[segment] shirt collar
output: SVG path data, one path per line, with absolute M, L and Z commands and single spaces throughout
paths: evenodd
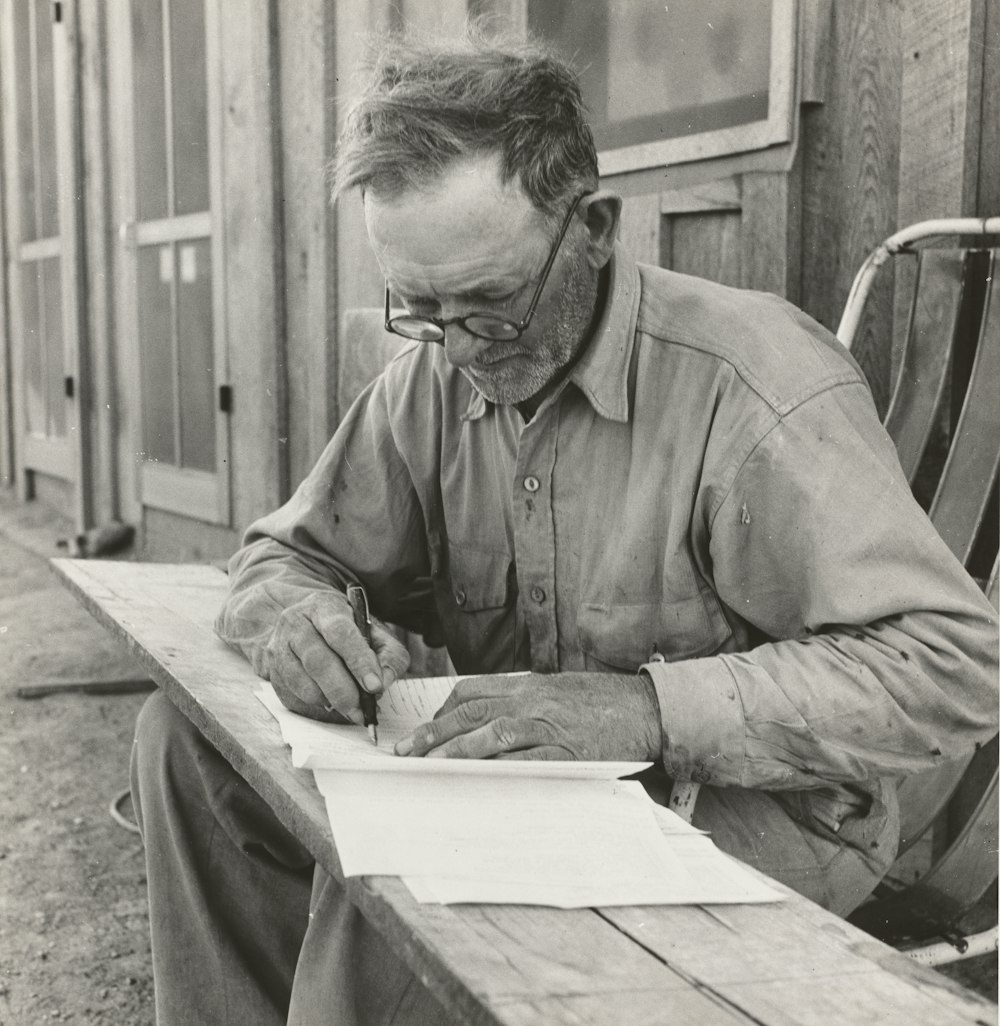
M 629 418 L 628 369 L 634 344 L 640 297 L 640 279 L 635 261 L 620 244 L 616 245 L 609 264 L 608 292 L 605 306 L 591 339 L 567 378 L 581 390 L 598 414 L 610 420 L 625 423 Z M 488 402 L 479 391 L 472 387 L 469 404 L 461 420 L 476 420 L 484 416 Z

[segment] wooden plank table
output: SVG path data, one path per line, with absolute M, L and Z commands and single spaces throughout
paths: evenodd
M 521 1026 L 572 1023 L 639 1026 L 667 1023 L 845 1026 L 943 1026 L 997 1023 L 997 1007 L 931 970 L 917 964 L 789 890 L 787 900 L 771 905 L 616 908 L 561 910 L 521 906 L 419 905 L 397 877 L 365 877 L 346 880 L 346 893 L 443 1005 L 465 1023 Z M 227 586 L 224 573 L 210 566 L 56 559 L 52 566 L 95 616 L 124 643 L 176 705 L 268 803 L 332 876 L 344 881 L 323 803 L 309 771 L 293 769 L 275 720 L 251 694 L 258 680 L 246 661 L 216 638 L 211 627 Z

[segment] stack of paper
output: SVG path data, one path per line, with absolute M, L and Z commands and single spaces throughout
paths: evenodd
M 647 767 L 645 763 L 567 762 L 401 758 L 391 754 L 394 742 L 431 717 L 453 688 L 455 677 L 398 681 L 379 702 L 379 747 L 372 746 L 363 728 L 319 723 L 287 711 L 267 684 L 258 695 L 278 720 L 294 765 L 311 768 L 325 801 L 344 875 L 399 874 L 419 901 L 534 904 L 567 907 L 615 905 L 757 902 L 778 900 L 781 896 L 717 850 L 707 837 L 649 799 L 639 783 L 616 779 Z

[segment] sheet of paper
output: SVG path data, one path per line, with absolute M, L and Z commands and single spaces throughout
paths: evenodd
M 283 739 L 292 749 L 292 763 L 295 767 L 315 769 L 332 768 L 429 775 L 536 776 L 611 779 L 640 772 L 651 764 L 627 762 L 537 762 L 502 760 L 466 760 L 399 758 L 393 755 L 394 744 L 415 727 L 431 718 L 460 677 L 401 679 L 388 688 L 379 705 L 378 747 L 372 745 L 365 728 L 355 726 L 324 723 L 295 714 L 282 705 L 270 684 L 262 684 L 256 695 L 279 723 Z
M 574 904 L 635 904 L 660 900 L 688 874 L 664 840 L 650 809 L 622 796 L 617 781 L 467 776 L 456 776 L 443 780 L 419 776 L 388 775 L 318 770 L 317 783 L 325 799 L 344 874 L 384 874 L 464 881 L 478 901 L 489 900 L 561 906 L 567 881 L 573 881 Z
M 544 903 L 566 908 L 626 904 L 720 904 L 765 903 L 783 900 L 783 895 L 716 847 L 706 835 L 669 810 L 653 802 L 636 781 L 619 781 L 616 786 L 619 800 L 630 799 L 650 808 L 666 843 L 685 870 L 685 874 L 644 886 L 641 898 L 609 888 L 599 893 L 593 888 L 578 888 L 570 879 L 548 887 L 546 903 L 532 901 L 532 892 L 518 883 L 493 882 L 488 898 L 474 880 L 451 878 L 439 873 L 422 876 L 407 875 L 402 878 L 417 900 L 426 903 L 504 903 L 525 904 Z

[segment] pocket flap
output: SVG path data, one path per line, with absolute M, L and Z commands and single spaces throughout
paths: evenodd
M 503 608 L 507 605 L 510 590 L 509 573 L 512 563 L 510 554 L 455 545 L 450 545 L 448 553 L 449 575 L 452 601 L 462 611 L 473 612 Z

